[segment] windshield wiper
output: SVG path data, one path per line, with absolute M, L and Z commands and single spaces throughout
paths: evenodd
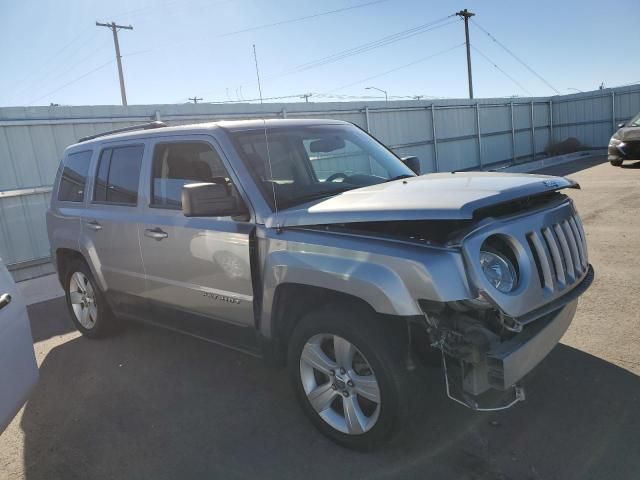
M 387 183 L 393 181 L 409 178 L 412 178 L 416 175 L 403 174 L 394 177 L 384 181 Z

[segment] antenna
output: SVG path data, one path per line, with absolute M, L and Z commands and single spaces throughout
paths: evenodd
M 259 70 L 257 58 L 256 49 L 255 44 L 253 44 L 253 50 L 255 66 L 258 84 L 260 100 L 261 105 L 263 103 L 262 92 L 261 87 Z M 266 123 L 265 125 L 265 137 L 266 135 Z
M 268 167 L 269 167 L 270 182 L 272 186 L 272 190 L 274 202 L 275 216 L 276 231 L 279 233 L 281 230 L 281 226 L 278 222 L 278 213 L 277 198 L 275 184 L 273 177 L 272 166 L 270 156 L 269 145 L 266 121 L 263 117 L 263 121 L 265 140 L 266 150 Z

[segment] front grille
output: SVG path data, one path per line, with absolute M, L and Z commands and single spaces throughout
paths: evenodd
M 584 276 L 588 269 L 587 249 L 586 240 L 580 219 L 577 214 L 573 214 L 558 223 L 546 226 L 538 230 L 526 233 L 526 237 L 534 257 L 536 267 L 542 288 L 551 293 L 560 291 L 571 285 Z
M 624 141 L 625 145 L 622 149 L 627 159 L 637 160 L 636 159 L 640 160 L 640 141 Z

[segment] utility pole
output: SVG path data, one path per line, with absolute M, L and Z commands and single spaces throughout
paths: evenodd
M 473 100 L 473 91 L 472 72 L 471 61 L 470 48 L 469 33 L 468 22 L 469 18 L 476 15 L 466 9 L 460 11 L 454 14 L 464 19 L 465 26 L 466 48 L 468 75 L 469 98 Z
M 300 98 L 304 98 L 306 103 L 308 103 L 308 101 L 309 97 L 313 96 L 313 93 L 312 93 L 301 94 Z
M 191 101 L 193 101 L 194 104 L 197 104 L 198 102 L 203 100 L 203 98 L 199 98 L 196 96 L 192 97 L 187 98 Z
M 114 22 L 108 23 L 100 23 L 96 21 L 96 26 L 106 27 L 111 29 L 113 34 L 114 43 L 117 63 L 119 76 L 120 87 L 122 103 L 123 107 L 127 105 L 127 101 L 124 81 L 118 37 L 118 29 L 122 29 L 133 30 L 133 28 L 130 24 L 129 26 L 118 25 Z

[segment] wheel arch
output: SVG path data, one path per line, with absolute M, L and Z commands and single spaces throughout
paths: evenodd
M 103 277 L 97 275 L 97 273 L 93 267 L 92 263 L 88 261 L 84 253 L 77 249 L 65 248 L 59 248 L 55 250 L 55 264 L 60 284 L 64 287 L 64 283 L 67 265 L 74 261 L 81 261 L 85 263 L 98 283 L 99 288 L 104 291 Z
M 269 338 L 262 336 L 265 356 L 269 364 L 279 367 L 285 366 L 286 360 L 286 354 L 289 341 L 296 326 L 306 313 L 327 305 L 339 305 L 344 308 L 359 311 L 366 315 L 378 317 L 381 321 L 395 322 L 404 332 L 408 320 L 412 317 L 402 317 L 378 313 L 370 303 L 357 296 L 337 290 L 300 283 L 282 283 L 276 287 L 271 313 Z

